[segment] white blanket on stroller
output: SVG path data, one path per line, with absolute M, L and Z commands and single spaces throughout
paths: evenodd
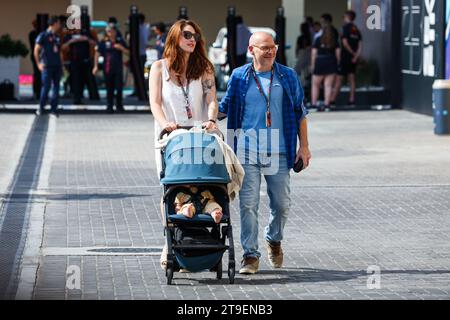
M 245 173 L 243 168 L 232 148 L 217 134 L 213 133 L 208 133 L 215 137 L 220 147 L 223 154 L 228 174 L 231 180 L 231 181 L 227 186 L 228 194 L 231 200 L 235 199 L 241 189 Z M 190 130 L 181 129 L 174 131 L 170 134 L 157 142 L 155 146 L 156 149 L 162 149 L 167 145 L 169 141 L 182 134 L 189 132 L 206 132 L 205 130 L 195 127 Z

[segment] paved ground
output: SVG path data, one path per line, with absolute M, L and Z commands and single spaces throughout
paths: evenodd
M 0 128 L 2 128 L 2 133 L 0 136 L 0 144 L 1 148 L 0 157 L 0 199 L 4 195 L 13 177 L 17 165 L 24 147 L 25 142 L 34 120 L 34 116 L 30 115 L 2 114 L 0 116 Z
M 16 297 L 26 299 L 354 299 L 450 299 L 450 137 L 434 137 L 432 118 L 401 111 L 311 114 L 310 119 L 310 141 L 314 158 L 311 168 L 300 175 L 292 175 L 293 208 L 286 230 L 285 250 L 286 268 L 274 271 L 268 264 L 264 252 L 261 273 L 251 277 L 237 275 L 236 285 L 227 285 L 227 279 L 216 281 L 212 273 L 175 275 L 174 286 L 165 286 L 165 275 L 159 267 L 159 251 L 164 241 L 158 208 L 161 190 L 155 178 L 153 142 L 153 118 L 149 115 L 66 115 L 50 120 L 39 184 L 31 190 L 36 206 L 29 207 L 31 219 L 22 265 Z M 91 248 L 139 248 L 154 249 L 154 253 L 135 255 L 91 253 Z M 380 289 L 368 289 L 368 266 L 377 266 L 381 271 Z M 239 236 L 238 201 L 232 204 L 237 254 L 241 255 Z M 267 196 L 263 185 L 261 211 L 261 233 L 268 216 Z M 66 285 L 80 268 L 80 289 L 71 290 Z M 30 125 L 26 115 L 10 116 L 25 128 Z M 0 155 L 1 174 L 10 159 Z M 0 119 L 8 128 L 14 124 L 0 114 Z M 14 147 L 6 144 L 7 151 Z

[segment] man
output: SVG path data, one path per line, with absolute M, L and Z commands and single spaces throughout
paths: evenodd
M 342 37 L 342 50 L 341 59 L 333 95 L 332 101 L 336 101 L 341 89 L 344 78 L 346 76 L 350 87 L 350 92 L 348 104 L 353 105 L 355 104 L 356 84 L 355 76 L 357 63 L 362 52 L 362 37 L 360 32 L 354 23 L 357 14 L 353 11 L 349 10 L 344 14 L 344 23 Z
M 108 20 L 108 26 L 115 28 L 118 37 L 124 38 L 123 37 L 121 33 L 120 28 L 118 21 L 116 17 L 109 17 Z
M 283 263 L 283 252 L 281 243 L 290 205 L 290 170 L 303 159 L 303 168 L 308 168 L 311 157 L 308 144 L 306 110 L 303 105 L 304 94 L 295 71 L 275 62 L 277 48 L 271 35 L 264 32 L 256 32 L 250 39 L 249 50 L 253 58 L 253 62 L 236 69 L 232 74 L 226 94 L 220 105 L 220 113 L 228 116 L 228 129 L 238 135 L 237 139 L 233 136 L 234 148 L 244 167 L 245 176 L 240 195 L 241 241 L 244 251 L 244 257 L 240 274 L 256 274 L 259 269 L 259 261 L 261 254 L 258 249 L 258 212 L 261 177 L 262 173 L 266 179 L 271 210 L 270 222 L 265 231 L 269 261 L 274 268 L 281 268 Z M 251 144 L 245 144 L 246 135 L 250 136 Z M 277 167 L 272 173 L 268 162 Z M 260 133 L 258 137 L 251 136 L 257 129 Z M 297 151 L 297 137 L 300 137 L 300 147 Z M 270 140 L 262 137 L 261 132 L 266 133 Z
M 130 61 L 130 70 L 135 77 L 134 78 L 136 81 L 136 76 L 134 73 L 138 70 L 144 72 L 145 66 L 147 59 L 147 54 L 146 52 L 148 45 L 150 34 L 150 26 L 146 23 L 146 19 L 145 15 L 141 13 L 139 16 L 139 60 L 140 66 L 139 68 L 135 68 L 132 61 Z M 135 83 L 134 91 L 127 97 L 134 97 L 138 96 L 137 89 Z M 130 42 L 130 36 L 131 35 L 127 34 L 127 41 Z
M 33 29 L 29 34 L 29 42 L 31 50 L 32 51 L 30 55 L 31 60 L 33 68 L 33 93 L 34 99 L 40 100 L 40 93 L 42 84 L 41 83 L 41 78 L 42 76 L 37 64 L 37 62 L 34 57 L 34 52 L 33 52 L 38 34 L 39 34 L 38 30 L 37 21 L 35 20 L 34 19 L 32 23 Z
M 146 53 L 148 45 L 150 34 L 150 28 L 149 24 L 146 23 L 146 18 L 144 14 L 139 14 L 139 45 L 140 59 L 142 70 L 144 70 L 145 64 L 147 60 L 147 53 Z
M 84 87 L 87 86 L 90 92 L 93 91 L 89 82 L 91 79 L 92 64 L 90 48 L 91 45 L 96 45 L 96 43 L 88 31 L 84 31 L 77 29 L 72 33 L 65 36 L 62 50 L 70 52 L 70 65 L 71 85 L 73 89 L 74 97 L 74 105 L 80 105 L 84 103 L 82 102 Z M 89 95 L 93 97 L 93 94 Z
M 163 22 L 159 22 L 156 26 L 153 27 L 154 32 L 156 35 L 156 40 L 155 49 L 157 50 L 158 54 L 158 60 L 162 59 L 164 51 L 166 39 L 167 37 L 166 30 L 166 26 Z
M 304 22 L 308 24 L 311 37 L 310 41 L 311 41 L 312 43 L 313 39 L 315 32 L 314 27 L 314 23 L 315 23 L 313 18 L 310 16 L 308 16 L 306 17 Z
M 103 68 L 103 72 L 105 76 L 105 81 L 107 89 L 107 110 L 109 113 L 113 113 L 114 97 L 116 97 L 116 107 L 117 111 L 124 112 L 123 103 L 123 53 L 129 54 L 129 50 L 127 45 L 122 37 L 118 35 L 116 30 L 114 27 L 108 26 L 106 30 L 106 38 L 98 44 L 95 57 L 93 73 L 95 75 L 98 70 L 98 59 L 101 55 L 104 59 Z
M 59 85 L 62 73 L 61 40 L 58 34 L 61 28 L 61 23 L 58 17 L 54 16 L 49 19 L 49 26 L 47 30 L 39 34 L 36 40 L 36 44 L 34 48 L 34 57 L 37 62 L 38 60 L 38 67 L 42 74 L 42 85 L 39 110 L 35 111 L 38 116 L 45 112 L 45 106 L 47 103 L 49 92 L 53 84 L 53 87 L 51 101 L 51 115 L 58 115 Z
M 252 34 L 248 27 L 244 23 L 242 16 L 237 16 L 236 21 L 237 27 L 236 25 L 237 35 L 236 33 L 237 38 L 236 45 L 237 43 L 236 50 L 237 55 L 236 59 L 237 67 L 244 66 L 247 62 L 247 56 L 249 40 Z

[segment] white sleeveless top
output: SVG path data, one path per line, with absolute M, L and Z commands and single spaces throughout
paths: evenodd
M 189 100 L 193 118 L 188 120 L 188 118 L 185 106 L 186 104 L 182 88 L 171 80 L 167 63 L 165 59 L 162 61 L 163 65 L 162 76 L 162 109 L 168 122 L 174 122 L 179 125 L 184 126 L 193 126 L 201 124 L 204 122 L 208 121 L 208 110 L 204 98 L 201 78 L 190 82 L 189 85 Z M 155 154 L 158 173 L 158 177 L 161 169 L 160 149 L 157 149 Z M 163 129 L 155 119 L 155 132 L 154 132 L 156 143 L 162 130 Z

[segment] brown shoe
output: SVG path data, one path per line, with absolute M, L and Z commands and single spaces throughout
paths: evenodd
M 240 269 L 239 273 L 242 274 L 248 275 L 255 274 L 259 271 L 259 258 L 253 257 L 245 257 L 242 261 L 241 265 L 242 265 L 241 269 Z
M 274 268 L 281 268 L 283 264 L 283 251 L 281 245 L 281 243 L 277 245 L 272 244 L 268 242 L 267 241 L 267 246 L 268 256 L 270 263 Z

